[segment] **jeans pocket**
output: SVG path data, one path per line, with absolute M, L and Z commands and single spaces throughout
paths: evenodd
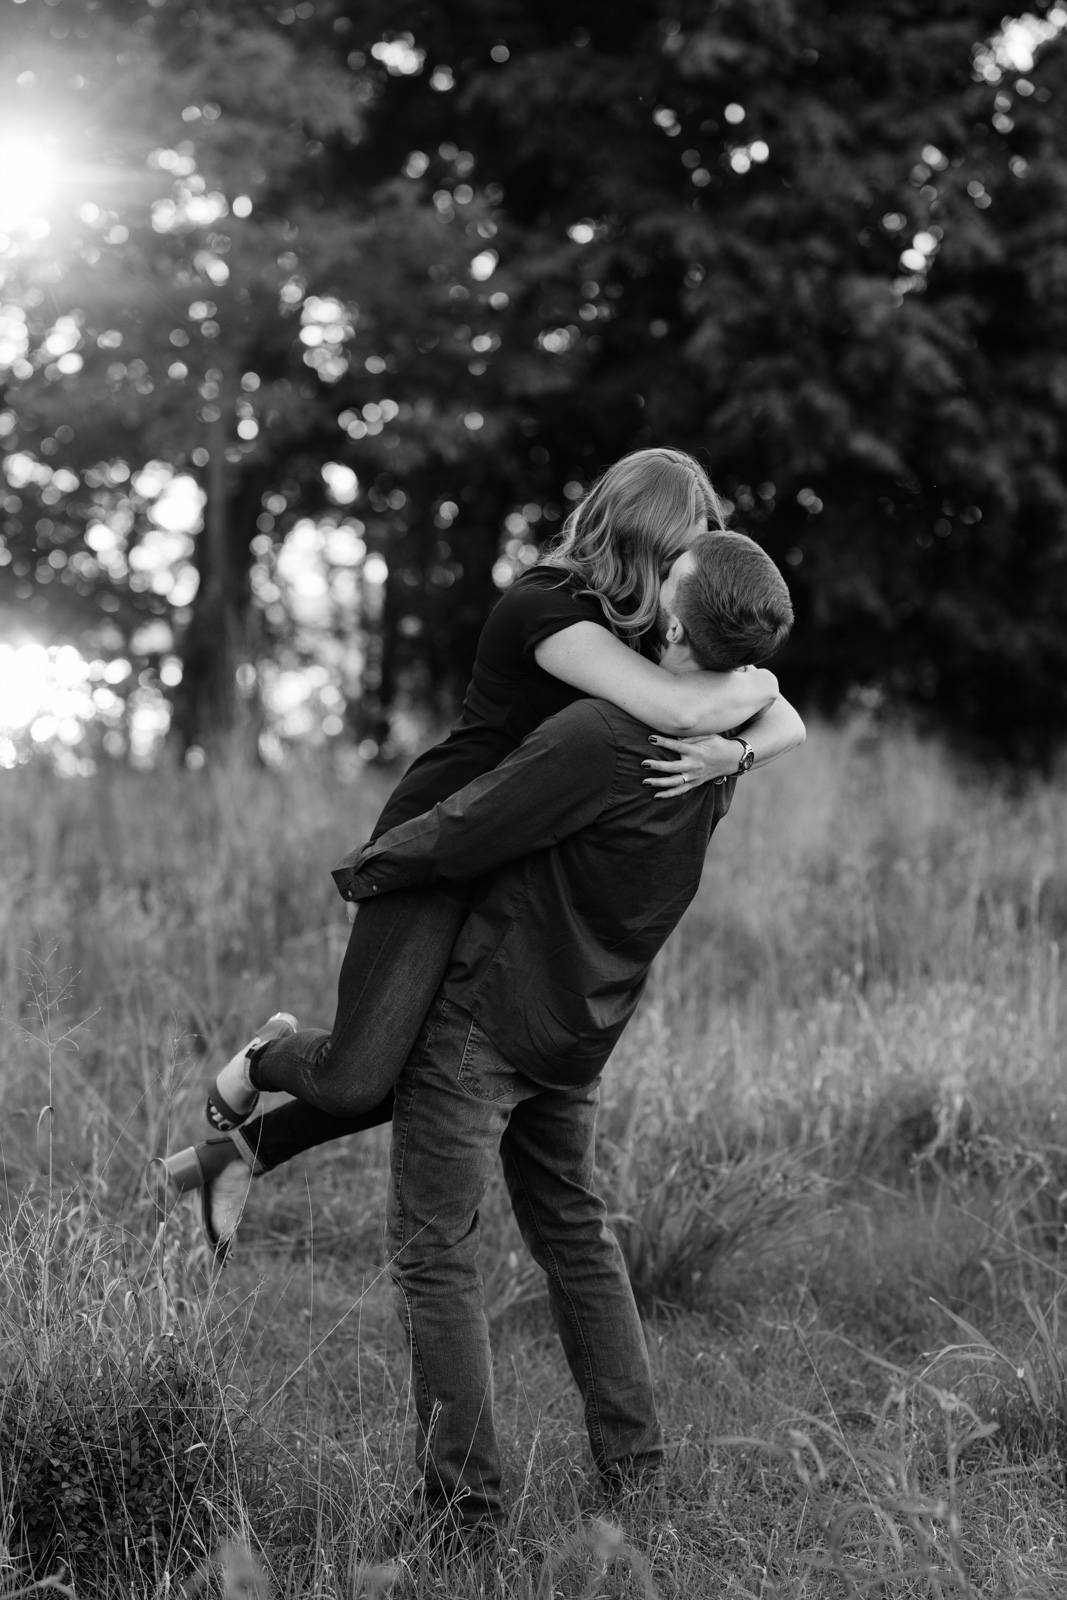
M 459 1085 L 473 1097 L 483 1101 L 496 1102 L 514 1097 L 517 1084 L 518 1075 L 472 1017 L 457 1074 Z

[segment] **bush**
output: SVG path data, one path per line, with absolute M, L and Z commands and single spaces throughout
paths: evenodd
M 674 1130 L 673 1150 L 651 1146 L 637 1164 L 629 1152 L 611 1151 L 600 1174 L 611 1226 L 619 1242 L 637 1302 L 646 1313 L 658 1307 L 696 1309 L 706 1304 L 718 1275 L 727 1262 L 741 1255 L 749 1264 L 765 1250 L 782 1247 L 825 1196 L 826 1183 L 805 1164 L 802 1153 L 743 1154 L 733 1159 L 717 1158 L 680 1128 Z
M 181 1570 L 212 1548 L 214 1527 L 230 1496 L 232 1435 L 221 1412 L 219 1389 L 175 1339 L 119 1359 L 87 1340 L 53 1353 L 46 1369 L 35 1370 L 29 1360 L 5 1385 L 0 1396 L 0 1474 L 17 1556 L 24 1558 L 34 1576 L 43 1576 L 63 1562 L 80 1585 L 97 1585 L 116 1578 L 152 1577 Z
M 255 1426 L 215 1367 L 209 1327 L 189 1298 L 175 1299 L 176 1259 L 139 1245 L 124 1232 L 106 1225 L 76 1196 L 26 1194 L 14 1219 L 0 1231 L 0 1517 L 7 1531 L 10 1555 L 38 1581 L 66 1566 L 81 1596 L 141 1591 L 190 1571 L 245 1517 L 248 1485 L 261 1482 Z

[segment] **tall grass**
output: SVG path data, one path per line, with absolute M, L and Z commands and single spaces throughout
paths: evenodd
M 814 730 L 799 754 L 744 781 L 713 843 L 698 899 L 658 963 L 645 1001 L 607 1070 L 599 1152 L 601 1181 L 643 1307 L 671 1446 L 673 1527 L 605 1523 L 544 1300 L 499 1193 L 483 1216 L 483 1268 L 498 1357 L 498 1407 L 516 1508 L 508 1543 L 483 1561 L 432 1548 L 409 1517 L 408 1374 L 380 1273 L 385 1133 L 332 1146 L 255 1186 L 233 1264 L 215 1281 L 191 1209 L 179 1207 L 160 1231 L 141 1185 L 145 1160 L 199 1135 L 204 1075 L 275 1008 L 327 1023 L 348 926 L 328 868 L 365 834 L 385 791 L 379 777 L 347 782 L 322 761 L 271 774 L 242 768 L 138 774 L 117 770 L 69 783 L 31 767 L 2 775 L 0 945 L 0 1154 L 0 1598 L 48 1580 L 87 1595 L 189 1593 L 616 1595 L 1051 1595 L 1067 1588 L 1059 1536 L 1067 1455 L 1067 1359 L 1060 1307 L 1067 1196 L 1061 949 L 1067 918 L 1067 785 L 1059 780 L 1012 787 L 958 766 L 938 746 L 860 727 Z

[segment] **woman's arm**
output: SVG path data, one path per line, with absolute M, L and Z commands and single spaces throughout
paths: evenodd
M 655 798 L 659 799 L 679 794 L 684 789 L 736 773 L 742 749 L 734 739 L 717 735 L 692 741 L 680 740 L 656 736 L 651 741 L 657 748 L 677 751 L 677 760 L 646 760 L 641 764 L 649 770 L 664 775 L 646 778 L 644 783 L 658 791 Z M 740 729 L 755 753 L 753 767 L 759 767 L 802 744 L 806 736 L 805 724 L 791 704 L 781 696 Z
M 698 736 L 719 733 L 742 725 L 772 703 L 777 695 L 777 679 L 770 671 L 758 667 L 723 673 L 705 672 L 678 675 L 667 672 L 630 649 L 605 628 L 591 621 L 579 621 L 541 641 L 533 650 L 538 665 L 553 676 L 591 696 L 608 700 L 648 725 L 672 734 Z

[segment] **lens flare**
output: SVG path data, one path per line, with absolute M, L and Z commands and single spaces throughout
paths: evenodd
M 49 674 L 48 653 L 44 647 L 34 642 L 18 646 L 0 644 L 0 729 L 10 730 L 28 727 L 37 716 L 47 693 Z
M 0 139 L 0 230 L 11 232 L 29 229 L 41 221 L 56 191 L 59 167 L 56 152 L 41 139 L 24 134 L 1 134 Z

